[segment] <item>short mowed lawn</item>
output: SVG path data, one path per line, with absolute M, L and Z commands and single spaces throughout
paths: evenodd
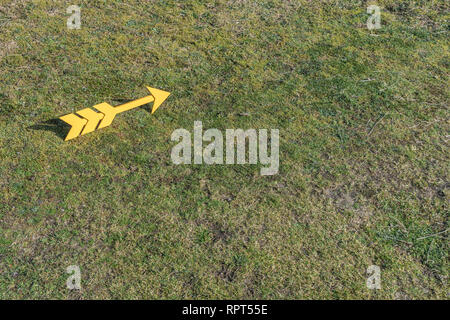
M 450 184 L 449 177 L 449 2 L 444 0 L 314 1 L 301 0 L 113 1 L 99 0 L 49 1 L 2 0 L 0 4 L 0 299 L 448 299 L 449 249 L 448 233 Z M 261 176 L 260 165 L 173 165 L 171 133 L 178 127 L 193 131 L 194 121 L 202 121 L 204 129 L 280 129 L 280 167 L 277 175 Z M 146 85 L 168 91 L 172 94 L 152 116 L 149 104 L 118 116 L 110 127 L 64 143 L 59 116 L 104 102 L 115 105 L 147 95 Z M 81 30 L 67 30 L 67 7 L 75 4 L 81 6 Z M 381 267 L 381 289 L 371 290 L 366 287 L 367 269 L 371 264 Z M 68 290 L 66 267 L 77 264 L 81 271 L 81 290 Z M 368 30 L 366 24 L 370 3 L 381 7 L 381 29 Z

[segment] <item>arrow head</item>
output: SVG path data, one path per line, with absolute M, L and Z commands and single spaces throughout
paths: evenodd
M 154 98 L 154 101 L 152 111 L 151 113 L 153 114 L 158 108 L 167 98 L 170 94 L 171 93 L 161 90 L 150 87 L 147 87 L 151 94 Z

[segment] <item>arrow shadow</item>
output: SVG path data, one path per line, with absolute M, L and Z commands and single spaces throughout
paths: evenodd
M 51 119 L 28 127 L 28 129 L 34 130 L 38 130 L 49 131 L 54 132 L 57 136 L 63 140 L 64 140 L 68 133 L 71 127 L 66 123 L 58 118 L 54 118 L 56 119 Z

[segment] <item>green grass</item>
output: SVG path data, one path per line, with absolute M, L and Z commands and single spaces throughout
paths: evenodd
M 0 3 L 0 298 L 117 299 L 227 298 L 270 299 L 448 299 L 449 141 L 449 84 L 448 1 L 381 1 L 382 29 L 369 32 L 366 27 L 367 1 L 134 1 L 14 1 Z M 182 127 L 192 131 L 194 120 L 202 120 L 204 128 L 276 128 L 280 130 L 280 173 L 273 176 L 261 176 L 257 165 L 173 165 L 170 159 L 172 131 Z M 111 127 L 64 143 L 52 118 L 103 102 L 115 104 L 147 95 L 145 84 L 173 93 L 153 116 L 147 106 L 120 115 Z M 82 30 L 66 30 L 66 8 L 73 3 L 81 6 Z M 80 265 L 83 289 L 71 292 L 65 286 L 68 265 Z M 381 266 L 382 290 L 366 289 L 366 268 L 373 264 Z

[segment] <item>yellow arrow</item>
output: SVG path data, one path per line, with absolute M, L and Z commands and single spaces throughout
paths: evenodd
M 64 141 L 66 141 L 78 137 L 80 134 L 83 135 L 108 126 L 112 123 L 117 114 L 130 110 L 148 103 L 153 102 L 152 114 L 156 111 L 161 104 L 166 100 L 170 93 L 165 91 L 149 87 L 147 87 L 151 94 L 145 97 L 114 107 L 105 102 L 94 106 L 94 108 L 101 112 L 96 112 L 88 108 L 76 112 L 79 116 L 74 114 L 70 114 L 60 117 L 60 119 L 72 126 L 72 127 Z
M 163 91 L 155 88 L 147 87 L 151 94 L 147 96 L 124 104 L 119 106 L 114 107 L 106 103 L 102 103 L 94 106 L 94 108 L 102 112 L 105 116 L 99 125 L 98 129 L 106 127 L 110 125 L 114 119 L 117 114 L 127 111 L 146 104 L 152 102 L 154 102 L 152 110 L 152 115 L 156 110 L 167 98 L 170 94 L 169 92 Z
M 119 113 L 127 111 L 140 106 L 154 101 L 153 107 L 152 110 L 152 115 L 156 110 L 167 98 L 170 94 L 169 92 L 164 91 L 157 89 L 149 87 L 147 87 L 151 94 L 145 97 L 129 102 L 119 106 L 115 107 L 116 110 L 116 114 Z

